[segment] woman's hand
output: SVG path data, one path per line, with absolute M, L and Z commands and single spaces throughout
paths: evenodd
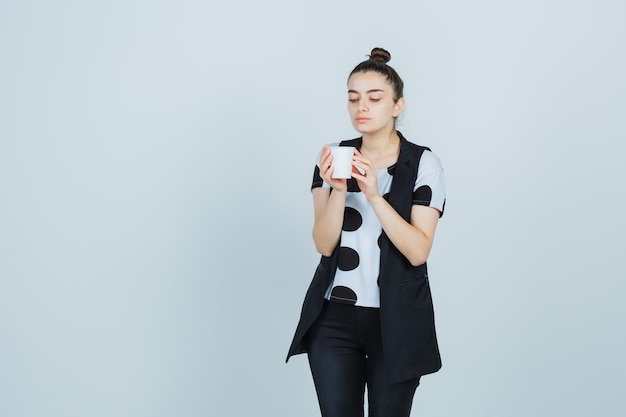
M 320 157 L 320 175 L 322 179 L 334 189 L 341 191 L 347 191 L 347 183 L 346 179 L 341 179 L 331 178 L 335 168 L 331 166 L 333 158 L 331 151 L 328 145 L 325 144 L 322 150 Z
M 352 176 L 356 180 L 361 191 L 370 203 L 381 196 L 378 189 L 376 169 L 371 161 L 363 157 L 363 155 L 357 150 L 355 150 L 355 156 L 353 159 L 353 166 L 357 169 L 353 169 Z

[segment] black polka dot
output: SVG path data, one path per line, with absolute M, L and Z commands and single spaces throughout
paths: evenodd
M 337 267 L 343 271 L 349 271 L 353 270 L 357 268 L 360 262 L 358 253 L 354 249 L 347 247 L 339 247 L 338 263 Z
M 432 196 L 432 192 L 431 188 L 427 185 L 423 185 L 413 192 L 413 204 L 416 204 L 429 206 L 431 202 Z
M 350 192 L 359 192 L 361 191 L 356 180 L 354 178 L 351 178 L 347 179 L 347 191 Z
M 344 231 L 349 231 L 347 232 L 356 231 L 362 224 L 363 220 L 361 214 L 355 209 L 351 207 L 346 207 L 344 213 L 344 219 L 342 229 Z
M 323 180 L 320 175 L 320 168 L 316 165 L 314 171 L 313 176 L 311 189 L 315 188 L 322 187 L 323 183 Z
M 337 286 L 332 289 L 330 296 L 330 299 L 337 302 L 342 303 L 354 305 L 357 301 L 357 294 L 351 289 L 347 287 L 343 286 Z
M 387 168 L 387 171 L 390 176 L 393 176 L 395 173 L 397 163 Z

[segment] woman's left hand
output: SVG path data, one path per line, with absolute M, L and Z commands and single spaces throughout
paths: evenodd
M 359 187 L 367 199 L 370 203 L 375 198 L 380 197 L 377 181 L 377 174 L 376 169 L 371 161 L 363 157 L 363 155 L 357 150 L 355 150 L 355 155 L 353 159 L 353 167 L 357 169 L 352 170 L 352 177 L 356 180 Z

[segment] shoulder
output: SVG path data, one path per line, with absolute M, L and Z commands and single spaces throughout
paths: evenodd
M 425 166 L 438 169 L 442 169 L 442 165 L 440 160 L 438 156 L 433 152 L 429 149 L 427 149 L 422 152 L 420 163 L 420 167 Z
M 401 149 L 401 160 L 407 160 L 412 162 L 412 164 L 418 164 L 420 165 L 424 163 L 428 164 L 433 163 L 440 163 L 438 157 L 433 153 L 429 147 L 416 144 L 408 140 L 401 135 L 402 140 Z
M 440 175 L 443 170 L 441 162 L 439 158 L 429 147 L 416 144 L 408 140 L 400 134 L 403 141 L 401 152 L 405 153 L 404 158 L 408 159 L 413 166 L 417 166 L 418 176 L 426 174 Z

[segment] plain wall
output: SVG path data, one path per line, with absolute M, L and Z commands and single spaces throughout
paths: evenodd
M 304 355 L 283 364 L 306 289 L 318 259 L 310 237 L 312 205 L 309 189 L 315 155 L 324 143 L 355 137 L 346 112 L 347 73 L 376 45 L 390 50 L 392 64 L 404 79 L 407 108 L 398 127 L 411 141 L 431 147 L 444 163 L 448 187 L 447 211 L 440 222 L 429 264 L 444 369 L 423 379 L 414 402 L 414 415 L 435 417 L 621 416 L 626 413 L 622 396 L 626 385 L 624 284 L 626 107 L 625 8 L 623 1 L 327 1 L 56 1 L 0 2 L 0 416 L 242 416 L 319 416 L 315 394 Z

